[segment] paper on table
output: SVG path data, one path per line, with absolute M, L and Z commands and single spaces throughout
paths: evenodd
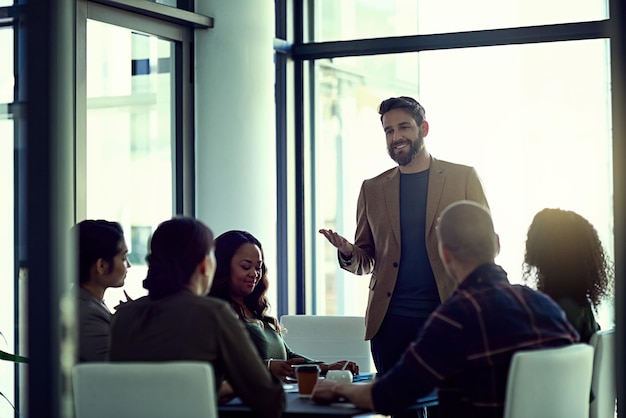
M 329 404 L 331 405 L 329 406 L 344 408 L 349 409 L 353 409 L 357 407 L 352 403 L 348 402 L 334 402 Z
M 283 383 L 283 388 L 285 392 L 289 393 L 294 392 L 298 392 L 298 388 L 297 384 L 291 384 Z

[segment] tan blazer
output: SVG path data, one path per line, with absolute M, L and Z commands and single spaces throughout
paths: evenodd
M 357 206 L 357 224 L 355 237 L 353 258 L 347 263 L 338 254 L 340 264 L 343 269 L 359 275 L 372 273 L 369 288 L 368 306 L 365 317 L 366 325 L 366 340 L 371 339 L 377 332 L 385 316 L 396 282 L 401 253 L 400 206 L 400 169 L 396 167 L 362 183 Z M 488 206 L 481 182 L 474 168 L 467 166 L 441 161 L 431 158 L 426 211 L 426 248 L 442 302 L 454 291 L 457 285 L 456 281 L 447 275 L 438 254 L 435 221 L 448 205 L 458 200 L 471 200 Z

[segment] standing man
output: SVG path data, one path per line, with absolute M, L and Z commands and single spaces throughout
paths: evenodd
M 338 251 L 339 264 L 342 268 L 355 274 L 372 274 L 366 316 L 366 340 L 371 340 L 371 350 L 378 373 L 385 373 L 396 363 L 410 342 L 414 340 L 431 312 L 454 291 L 458 282 L 447 274 L 438 254 L 435 221 L 445 207 L 458 200 L 471 200 L 487 206 L 487 201 L 475 168 L 434 159 L 423 144 L 429 128 L 424 109 L 414 98 L 404 96 L 385 100 L 378 107 L 390 157 L 399 165 L 363 182 L 357 204 L 357 224 L 354 244 L 332 230 L 319 230 Z
M 458 289 L 438 307 L 428 320 L 420 334 L 407 348 L 401 358 L 393 368 L 370 384 L 344 384 L 327 380 L 318 383 L 312 395 L 313 401 L 328 402 L 344 397 L 358 407 L 373 410 L 380 414 L 392 414 L 401 413 L 418 399 L 437 388 L 439 403 L 438 418 L 473 417 L 502 417 L 509 369 L 512 357 L 517 351 L 564 346 L 579 342 L 579 337 L 561 309 L 549 296 L 521 285 L 511 285 L 504 270 L 493 262 L 499 251 L 499 239 L 495 232 L 489 212 L 483 206 L 471 201 L 458 201 L 447 207 L 442 213 L 436 233 L 439 239 L 439 253 L 446 270 L 458 282 Z

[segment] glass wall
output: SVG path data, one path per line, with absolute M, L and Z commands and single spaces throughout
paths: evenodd
M 430 127 L 426 145 L 433 157 L 476 167 L 485 187 L 503 249 L 496 261 L 506 269 L 512 282 L 520 282 L 526 232 L 534 214 L 544 207 L 557 207 L 576 211 L 591 221 L 596 227 L 606 248 L 613 259 L 613 201 L 610 92 L 608 40 L 591 40 L 430 51 L 425 52 L 326 59 L 315 61 L 315 133 L 314 202 L 315 224 L 311 228 L 316 257 L 314 264 L 316 312 L 320 314 L 364 315 L 370 278 L 353 275 L 338 268 L 336 250 L 314 231 L 330 227 L 353 241 L 356 221 L 356 202 L 362 181 L 396 165 L 388 156 L 377 108 L 382 100 L 393 96 L 408 95 L 417 98 L 425 108 Z M 613 325 L 613 308 L 610 300 L 601 310 L 599 321 L 604 329 Z
M 175 120 L 173 107 L 175 79 L 174 68 L 174 42 L 94 20 L 87 20 L 87 113 L 86 164 L 86 218 L 118 221 L 122 224 L 129 249 L 129 260 L 132 264 L 123 289 L 111 289 L 105 293 L 105 301 L 111 310 L 124 298 L 124 290 L 134 299 L 147 293 L 141 284 L 147 269 L 145 261 L 148 239 L 158 224 L 173 215 L 174 142 Z
M 16 337 L 14 321 L 15 299 L 14 228 L 14 130 L 13 118 L 9 106 L 14 100 L 13 51 L 13 38 L 14 32 L 11 27 L 0 28 L 0 199 L 1 203 L 0 208 L 0 254 L 0 350 L 10 353 L 15 353 Z M 16 405 L 14 389 L 14 365 L 10 362 L 0 361 L 0 417 L 5 417 L 13 416 L 14 411 L 12 405 Z
M 68 80 L 60 76 L 68 71 L 41 71 L 42 79 L 22 61 L 13 66 L 13 41 L 4 39 L 5 31 L 0 28 L 0 131 L 2 171 L 0 191 L 10 226 L 1 230 L 19 235 L 21 245 L 35 219 L 48 226 L 58 224 L 56 220 L 70 221 L 75 213 L 76 222 L 86 218 L 103 218 L 120 222 L 124 228 L 133 266 L 128 273 L 126 290 L 134 299 L 146 293 L 140 282 L 145 276 L 146 241 L 156 224 L 171 217 L 173 213 L 193 213 L 193 137 L 192 44 L 194 28 L 208 28 L 211 18 L 149 3 L 121 5 L 126 1 L 115 1 L 105 5 L 101 2 L 77 0 L 74 8 L 66 9 L 49 19 L 20 4 L 4 15 L 42 23 L 41 38 L 50 37 L 62 53 L 74 49 L 75 55 L 54 54 L 48 61 L 66 70 L 75 64 L 75 85 L 59 84 Z M 40 343 L 30 346 L 32 361 L 42 361 L 46 367 L 30 368 L 27 383 L 24 374 L 14 375 L 5 372 L 4 364 L 0 363 L 0 391 L 10 399 L 20 397 L 16 405 L 39 406 L 51 416 L 65 416 L 71 405 L 67 387 L 50 370 L 69 370 L 72 364 L 71 357 L 52 358 L 46 354 L 62 346 L 65 354 L 74 329 L 70 318 L 60 337 L 56 300 L 49 305 L 30 304 L 30 323 L 19 323 L 20 334 L 41 335 Z M 69 163 L 60 169 L 53 163 L 49 173 L 46 164 L 21 165 L 24 160 L 49 162 L 39 153 L 24 149 L 22 122 L 27 118 L 31 121 L 48 121 L 49 109 L 25 114 L 23 106 L 6 106 L 6 92 L 13 92 L 13 73 L 16 69 L 19 88 L 30 82 L 42 88 L 59 105 L 53 113 L 76 113 L 62 122 L 75 121 L 74 136 L 60 135 L 61 129 L 51 133 L 50 138 L 73 139 L 75 158 L 71 163 L 71 142 L 60 142 L 67 147 L 56 146 L 63 157 L 50 158 L 55 163 L 67 155 Z M 17 203 L 37 195 L 31 188 L 36 182 L 25 183 L 25 176 L 17 175 L 13 186 L 13 171 L 51 175 L 60 190 L 52 194 L 49 203 L 64 209 L 51 218 L 31 216 L 23 220 L 23 211 L 13 211 L 13 195 Z M 11 272 L 0 283 L 0 327 L 7 323 L 14 327 L 15 318 L 25 319 L 27 289 L 13 289 L 14 293 L 5 292 L 5 288 L 16 274 Z M 18 58 L 37 56 L 44 44 L 34 42 L 19 50 Z M 112 310 L 124 297 L 120 288 L 105 293 L 106 303 Z M 13 252 L 2 251 L 1 269 L 12 269 Z M 53 27 L 74 17 L 69 32 L 47 32 Z M 53 288 L 63 280 L 68 280 L 67 274 L 52 274 L 47 282 Z M 0 416 L 13 416 L 13 408 L 0 398 Z M 27 254 L 30 247 L 20 253 L 20 262 L 37 261 L 38 254 Z M 8 245 L 15 252 L 13 235 L 3 234 L 0 246 Z M 48 271 L 47 266 L 56 264 L 43 256 L 37 271 Z M 13 147 L 13 129 L 20 148 L 8 148 L 6 140 Z M 172 6 L 190 5 L 189 1 L 165 2 Z M 16 39 L 23 40 L 22 26 L 17 25 Z M 62 95 L 48 86 L 65 86 Z M 19 151 L 17 167 L 12 166 L 15 150 Z M 6 334 L 7 345 L 11 347 L 13 336 Z M 13 115 L 18 123 L 14 126 L 7 122 Z M 21 391 L 16 397 L 12 386 L 19 386 Z M 37 321 L 48 313 L 51 321 Z M 10 25 L 10 17 L 3 20 L 0 25 Z

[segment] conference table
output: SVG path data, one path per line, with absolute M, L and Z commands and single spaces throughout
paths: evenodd
M 314 402 L 309 398 L 300 397 L 297 391 L 297 384 L 292 385 L 284 385 L 286 398 L 286 408 L 282 416 L 285 418 L 310 418 L 314 417 L 333 418 L 355 417 L 373 413 L 370 411 L 357 408 L 353 404 L 346 402 L 337 402 L 329 404 L 318 404 Z M 226 404 L 218 406 L 218 413 L 220 418 L 250 418 L 255 416 L 250 408 L 243 404 L 239 398 L 235 398 Z M 421 409 L 439 404 L 435 390 L 433 392 L 421 398 L 417 399 L 410 409 Z M 371 379 L 371 374 L 369 378 L 360 379 L 361 382 L 366 382 Z

